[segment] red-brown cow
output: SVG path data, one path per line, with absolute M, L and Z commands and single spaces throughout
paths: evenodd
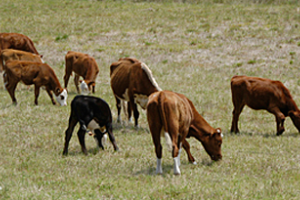
M 45 62 L 41 59 L 40 55 L 38 55 L 28 52 L 19 50 L 11 49 L 5 49 L 1 51 L 1 58 L 4 66 L 7 61 L 10 60 L 19 60 L 28 61 L 44 63 Z
M 131 122 L 131 112 L 133 109 L 135 121 L 135 126 L 138 127 L 138 123 L 139 113 L 137 107 L 137 103 L 145 110 L 148 100 L 148 96 L 154 92 L 161 90 L 152 75 L 152 73 L 145 63 L 141 62 L 136 59 L 132 58 L 120 58 L 118 62 L 112 63 L 110 67 L 111 84 L 112 90 L 116 99 L 116 103 L 118 111 L 118 117 L 117 121 L 120 122 L 121 120 L 121 100 L 128 101 L 128 118 Z
M 25 51 L 33 53 L 39 55 L 39 54 L 30 38 L 22 34 L 16 33 L 0 33 L 0 52 L 5 49 L 13 49 Z M 0 56 L 0 71 L 2 71 L 2 61 Z M 43 56 L 41 55 L 40 55 L 41 57 Z
M 61 87 L 57 77 L 54 72 L 52 68 L 48 65 L 44 63 L 25 61 L 8 61 L 5 65 L 5 72 L 3 75 L 6 81 L 5 86 L 11 97 L 14 104 L 18 103 L 17 102 L 15 96 L 15 91 L 17 84 L 21 81 L 26 85 L 30 85 L 34 84 L 35 88 L 35 104 L 38 105 L 38 101 L 39 91 L 40 87 L 45 86 L 47 92 L 50 97 L 53 104 L 57 104 L 54 100 L 52 94 L 52 90 L 56 98 L 60 105 L 66 105 L 67 95 L 67 91 Z
M 195 161 L 190 152 L 190 147 L 185 138 L 194 137 L 201 142 L 204 148 L 211 158 L 213 160 L 217 160 L 222 159 L 221 149 L 222 139 L 222 134 L 220 128 L 215 129 L 209 125 L 203 117 L 199 114 L 190 100 L 183 95 L 169 91 L 160 91 L 151 94 L 149 97 L 149 101 L 147 107 L 147 117 L 154 145 L 157 158 L 157 164 L 156 173 L 161 174 L 162 172 L 162 167 L 161 163 L 162 153 L 161 136 L 165 136 L 168 145 L 172 151 L 172 155 L 174 159 L 174 174 L 179 175 L 180 173 L 180 159 L 181 145 L 186 150 L 190 163 Z
M 79 76 L 82 76 L 84 80 L 80 83 L 81 94 L 88 94 L 92 85 L 92 92 L 95 93 L 95 83 L 99 70 L 98 66 L 94 58 L 90 56 L 87 54 L 85 54 L 78 52 L 69 51 L 66 55 L 65 58 L 66 65 L 65 72 L 64 80 L 65 88 L 67 88 L 69 78 L 73 70 L 75 73 L 74 81 L 78 94 L 79 92 L 79 86 L 78 88 L 79 80 Z
M 263 109 L 275 115 L 277 126 L 277 135 L 281 135 L 284 131 L 284 125 L 285 117 L 290 116 L 296 128 L 300 131 L 300 112 L 291 95 L 289 91 L 281 82 L 263 78 L 242 76 L 235 76 L 231 78 L 231 83 L 232 101 L 234 106 L 232 124 L 231 128 L 231 132 L 239 133 L 238 124 L 239 116 L 243 109 L 245 105 L 246 105 L 253 109 L 258 110 Z

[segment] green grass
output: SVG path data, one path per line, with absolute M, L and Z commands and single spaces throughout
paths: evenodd
M 37 0 L 3 0 L 1 3 L 0 32 L 18 32 L 29 36 L 34 42 L 38 51 L 44 55 L 43 59 L 54 69 L 61 83 L 64 75 L 64 57 L 68 50 L 84 52 L 94 56 L 101 70 L 97 79 L 95 96 L 101 97 L 109 103 L 115 121 L 117 116 L 115 102 L 110 86 L 109 65 L 121 57 L 135 57 L 148 65 L 161 88 L 182 93 L 192 100 L 200 114 L 214 127 L 221 127 L 225 136 L 222 145 L 223 160 L 219 162 L 212 162 L 201 145 L 195 139 L 190 139 L 192 153 L 199 164 L 190 165 L 184 152 L 182 156 L 181 176 L 173 176 L 173 160 L 165 145 L 163 151 L 163 175 L 159 176 L 155 175 L 156 157 L 146 118 L 146 113 L 140 109 L 140 128 L 136 129 L 125 121 L 121 124 L 113 123 L 115 137 L 120 148 L 120 152 L 114 152 L 112 145 L 108 145 L 104 151 L 97 149 L 93 138 L 86 136 L 86 140 L 89 156 L 83 156 L 77 137 L 76 129 L 70 142 L 69 156 L 63 158 L 64 133 L 67 127 L 71 101 L 77 93 L 71 76 L 68 89 L 69 94 L 67 107 L 53 106 L 45 91 L 41 90 L 38 106 L 34 106 L 34 92 L 32 87 L 28 88 L 20 83 L 15 94 L 19 104 L 14 107 L 1 79 L 0 84 L 0 142 L 0 199 L 300 199 L 299 134 L 289 118 L 286 119 L 284 135 L 275 137 L 275 117 L 265 111 L 255 111 L 245 108 L 241 115 L 239 125 L 242 134 L 237 135 L 229 133 L 232 115 L 232 106 L 230 88 L 230 78 L 235 75 L 258 76 L 282 81 L 289 89 L 297 104 L 300 105 L 299 50 L 299 3 L 292 1 L 268 0 L 254 1 L 216 0 L 192 1 L 83 1 L 55 0 L 51 1 Z

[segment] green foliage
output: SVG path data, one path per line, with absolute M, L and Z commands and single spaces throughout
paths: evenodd
M 69 149 L 69 155 L 65 157 L 61 156 L 70 112 L 70 103 L 77 93 L 72 78 L 68 85 L 68 107 L 52 106 L 46 91 L 40 89 L 39 106 L 34 106 L 34 86 L 29 88 L 20 83 L 15 92 L 19 105 L 13 106 L 8 93 L 4 88 L 3 80 L 0 80 L 0 133 L 0 199 L 256 199 L 299 199 L 300 177 L 299 134 L 288 117 L 285 121 L 285 133 L 279 137 L 275 136 L 275 117 L 266 111 L 255 111 L 245 107 L 240 117 L 239 127 L 242 132 L 237 135 L 229 133 L 232 116 L 232 105 L 230 87 L 230 78 L 235 75 L 258 76 L 282 81 L 289 89 L 298 105 L 300 101 L 299 58 L 299 27 L 294 25 L 299 23 L 298 1 L 266 0 L 226 0 L 128 1 L 54 0 L 50 1 L 38 0 L 2 0 L 0 27 L 2 32 L 18 32 L 29 36 L 34 42 L 38 51 L 43 54 L 43 58 L 54 70 L 61 84 L 63 85 L 64 67 L 64 56 L 68 50 L 80 51 L 92 55 L 96 60 L 100 69 L 96 82 L 96 91 L 94 95 L 107 101 L 111 108 L 114 122 L 113 129 L 120 151 L 115 153 L 110 142 L 104 151 L 98 149 L 93 138 L 86 135 L 88 157 L 82 154 L 77 137 L 78 125 L 74 130 Z M 140 116 L 140 128 L 136 129 L 126 120 L 126 116 L 122 113 L 123 123 L 116 123 L 117 113 L 115 99 L 110 88 L 109 65 L 121 57 L 134 57 L 146 63 L 161 88 L 185 94 L 194 104 L 199 113 L 214 127 L 221 127 L 224 135 L 222 148 L 223 158 L 222 162 L 212 162 L 200 143 L 194 139 L 188 139 L 191 145 L 191 152 L 199 164 L 190 165 L 184 152 L 181 157 L 181 167 L 182 175 L 178 177 L 173 175 L 173 160 L 162 138 L 163 152 L 163 175 L 155 175 L 156 159 L 152 139 L 150 135 L 145 112 L 139 106 Z

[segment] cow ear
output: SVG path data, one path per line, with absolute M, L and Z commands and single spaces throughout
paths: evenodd
M 223 136 L 221 128 L 217 128 L 215 133 L 213 135 L 215 138 L 217 136 L 223 138 Z
M 88 86 L 93 85 L 91 86 L 95 86 L 95 82 L 94 81 L 90 81 L 88 84 Z
M 61 93 L 59 88 L 57 87 L 55 90 L 55 94 L 60 94 Z

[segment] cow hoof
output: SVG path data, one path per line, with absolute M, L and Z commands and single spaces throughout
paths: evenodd
M 197 165 L 197 162 L 195 161 L 191 163 L 194 165 Z

